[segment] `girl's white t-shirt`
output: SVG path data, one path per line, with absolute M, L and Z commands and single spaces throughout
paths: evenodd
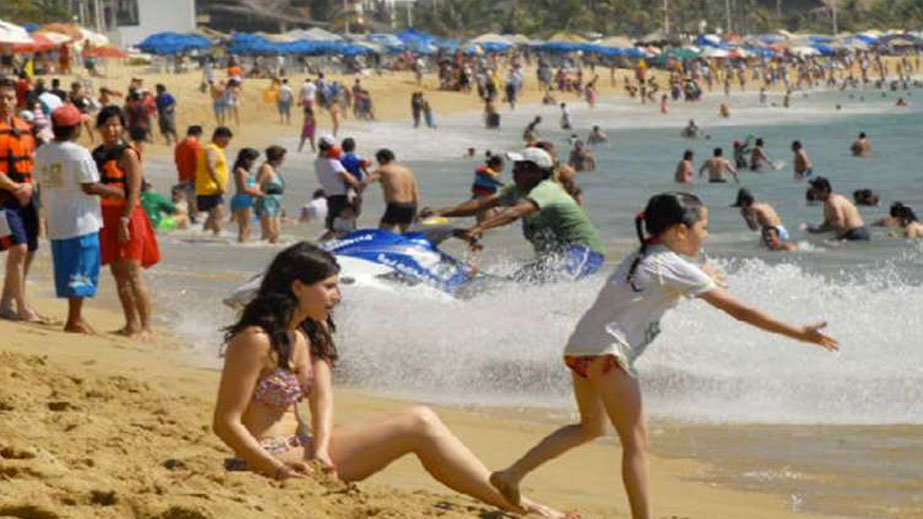
M 606 282 L 592 307 L 583 315 L 569 339 L 564 352 L 565 356 L 592 356 L 612 354 L 630 375 L 637 376 L 633 364 L 659 332 L 659 321 L 666 311 L 676 306 L 682 297 L 694 297 L 717 287 L 714 281 L 696 265 L 663 245 L 653 245 L 636 268 L 632 281 L 640 291 L 635 291 L 627 278 L 628 272 L 638 253 L 632 254 L 625 258 Z

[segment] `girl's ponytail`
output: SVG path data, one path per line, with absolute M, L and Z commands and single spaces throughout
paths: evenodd
M 682 224 L 691 228 L 701 217 L 703 203 L 696 196 L 689 193 L 671 192 L 653 196 L 648 202 L 643 212 L 638 213 L 635 217 L 635 229 L 641 245 L 637 256 L 633 261 L 625 279 L 636 293 L 644 290 L 636 285 L 633 279 L 635 272 L 648 251 L 649 245 L 656 243 L 661 235 L 676 224 Z M 645 238 L 645 229 L 649 237 Z
M 644 232 L 643 228 L 645 221 L 646 215 L 643 211 L 636 214 L 635 219 L 635 229 L 640 242 L 640 249 L 635 259 L 633 260 L 626 278 L 632 289 L 636 292 L 639 292 L 643 290 L 636 286 L 632 278 L 638 266 L 645 255 L 648 243 L 644 236 Z

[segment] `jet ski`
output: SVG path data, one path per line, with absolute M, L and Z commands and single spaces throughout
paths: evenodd
M 340 237 L 321 242 L 319 246 L 335 255 L 341 268 L 340 277 L 341 284 L 385 288 L 391 288 L 401 285 L 423 286 L 444 296 L 461 296 L 463 290 L 490 276 L 478 272 L 475 268 L 437 248 L 440 243 L 453 235 L 456 229 L 450 226 L 418 226 L 403 234 L 377 229 L 360 229 Z M 232 308 L 242 308 L 257 292 L 262 281 L 261 273 L 236 289 L 223 301 Z

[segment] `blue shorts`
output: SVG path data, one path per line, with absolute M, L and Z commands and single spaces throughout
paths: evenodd
M 230 207 L 231 211 L 235 212 L 239 210 L 251 208 L 254 204 L 252 195 L 236 194 L 231 198 Z
M 39 225 L 36 207 L 32 202 L 22 208 L 16 201 L 5 201 L 0 206 L 5 216 L 10 235 L 0 240 L 0 250 L 4 250 L 12 246 L 26 244 L 29 252 L 38 250 L 38 233 Z
M 72 238 L 57 240 L 51 240 L 51 247 L 54 269 L 55 288 L 57 297 L 64 298 L 75 298 L 96 297 L 101 263 L 101 252 L 98 232 Z
M 587 247 L 579 245 L 571 245 L 565 252 L 564 270 L 575 279 L 578 279 L 595 273 L 603 266 L 605 259 L 601 253 L 592 250 Z

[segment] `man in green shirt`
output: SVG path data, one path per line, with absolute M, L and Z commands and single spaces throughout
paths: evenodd
M 471 216 L 490 209 L 502 207 L 503 210 L 472 227 L 458 231 L 458 235 L 476 248 L 481 235 L 489 229 L 507 225 L 521 218 L 524 237 L 533 244 L 537 258 L 523 268 L 513 277 L 525 280 L 540 281 L 562 277 L 579 278 L 596 272 L 604 262 L 603 247 L 596 230 L 584 211 L 560 185 L 551 180 L 553 161 L 547 152 L 538 148 L 528 148 L 520 152 L 506 154 L 513 164 L 514 185 L 505 187 L 492 196 L 468 200 L 454 207 L 429 212 L 442 217 L 460 217 Z

